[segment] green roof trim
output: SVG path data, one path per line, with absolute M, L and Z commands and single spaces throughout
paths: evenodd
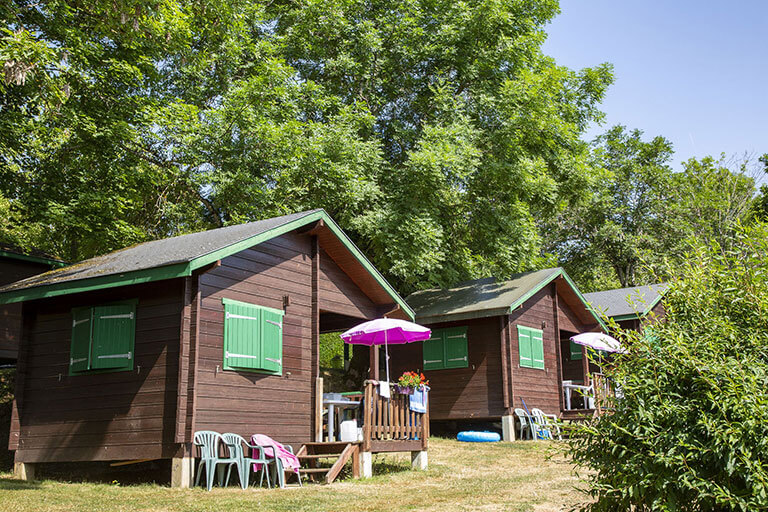
M 11 291 L 0 294 L 0 304 L 5 304 L 39 299 L 110 288 L 144 283 L 187 276 L 191 273 L 187 263 L 159 267 L 120 274 L 69 281 Z
M 187 262 L 98 277 L 92 277 L 36 286 L 0 293 L 0 304 L 32 300 L 50 297 L 175 278 L 189 276 L 196 270 L 231 255 L 322 219 L 326 225 L 376 281 L 384 289 L 412 320 L 416 317 L 414 311 L 378 271 L 353 242 L 324 210 L 316 210 L 296 219 L 279 225 L 266 231 L 195 258 Z
M 35 263 L 44 264 L 54 268 L 60 268 L 69 265 L 65 262 L 44 257 L 35 256 L 0 250 L 0 257 L 2 257 Z
M 510 314 L 546 286 L 559 277 L 563 277 L 564 279 L 574 291 L 586 309 L 603 329 L 608 333 L 608 328 L 599 315 L 586 300 L 575 284 L 565 271 L 564 269 L 560 268 L 555 272 L 548 276 L 527 292 L 514 303 L 510 306 L 508 311 Z

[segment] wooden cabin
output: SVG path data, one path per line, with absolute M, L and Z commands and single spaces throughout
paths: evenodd
M 397 345 L 390 348 L 393 376 L 403 371 L 420 369 L 430 381 L 430 416 L 433 422 L 468 420 L 501 421 L 504 441 L 514 439 L 514 408 L 528 407 L 559 415 L 563 409 L 562 380 L 587 381 L 587 361 L 583 347 L 574 344 L 568 339 L 576 333 L 605 329 L 599 317 L 592 311 L 575 285 L 561 267 L 517 274 L 505 282 L 490 278 L 463 283 L 448 289 L 433 289 L 417 292 L 406 298 L 416 313 L 416 322 L 432 328 L 432 338 L 422 344 Z
M 40 253 L 33 254 L 13 247 L 5 246 L 0 246 L 0 287 L 53 269 L 64 267 L 66 263 Z M 21 304 L 15 303 L 13 304 L 0 305 L 0 365 L 16 363 L 21 329 Z
M 318 348 L 320 332 L 341 330 L 385 314 L 413 320 L 412 310 L 323 209 L 144 243 L 0 288 L 0 303 L 22 303 L 23 327 L 10 441 L 19 476 L 31 479 L 35 464 L 50 462 L 172 459 L 172 485 L 187 486 L 191 480 L 193 432 L 203 430 L 268 435 L 281 442 L 296 445 L 314 441 L 321 427 Z M 418 444 L 426 451 L 426 439 Z
M 663 319 L 665 314 L 664 305 L 662 300 L 668 284 L 656 284 L 595 292 L 583 294 L 585 298 L 595 310 L 616 321 L 620 328 L 641 331 L 646 325 Z

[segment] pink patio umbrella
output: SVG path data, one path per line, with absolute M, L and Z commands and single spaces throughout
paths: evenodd
M 604 333 L 592 332 L 586 332 L 571 337 L 570 340 L 575 343 L 605 352 L 610 352 L 627 353 L 626 349 L 621 344 L 618 340 Z
M 405 320 L 386 318 L 373 319 L 353 327 L 340 335 L 345 343 L 371 346 L 376 345 L 385 345 L 387 381 L 389 383 L 389 367 L 388 344 L 402 344 L 430 339 L 431 329 Z

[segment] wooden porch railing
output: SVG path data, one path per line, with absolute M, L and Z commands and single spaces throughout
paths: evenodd
M 363 437 L 362 451 L 422 451 L 427 449 L 429 433 L 429 401 L 427 396 L 427 413 L 418 413 L 410 410 L 409 403 L 409 395 L 397 393 L 391 384 L 389 400 L 380 396 L 377 389 L 378 381 L 366 380 L 364 386 Z
M 615 393 L 612 382 L 601 373 L 592 374 L 592 383 L 594 391 L 594 403 L 596 414 L 602 414 L 607 411 L 613 409 L 615 397 Z

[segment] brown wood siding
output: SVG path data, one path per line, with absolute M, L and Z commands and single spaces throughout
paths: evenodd
M 21 304 L 0 305 L 0 359 L 16 359 L 19 345 L 19 340 L 21 329 Z M 46 265 L 4 258 L 0 257 L 0 286 L 7 284 L 48 271 L 50 267 Z
M 501 368 L 501 348 L 500 344 L 502 325 L 498 316 L 480 319 L 427 325 L 433 329 L 457 326 L 467 326 L 468 354 L 468 367 L 464 368 L 424 371 L 425 375 L 430 382 L 430 418 L 434 420 L 465 419 L 490 419 L 502 417 L 504 409 Z M 421 369 L 423 360 L 422 343 L 413 343 L 405 345 L 390 346 L 392 380 L 397 379 L 404 371 Z
M 221 265 L 200 276 L 201 301 L 195 416 L 195 429 L 238 433 L 246 437 L 256 433 L 266 434 L 281 442 L 293 443 L 309 440 L 311 423 L 311 280 L 311 252 L 310 237 L 306 235 L 288 234 L 221 260 Z M 283 295 L 290 295 L 290 305 L 286 308 L 283 324 L 283 375 L 269 375 L 245 371 L 223 371 L 223 297 L 277 309 L 283 309 Z
M 524 303 L 523 306 L 510 315 L 512 376 L 514 392 L 513 407 L 522 407 L 523 398 L 529 410 L 534 407 L 542 409 L 546 414 L 560 414 L 560 390 L 558 382 L 558 375 L 560 371 L 556 343 L 559 343 L 559 333 L 555 332 L 555 315 L 554 302 L 555 284 L 550 284 Z M 543 330 L 544 358 L 545 369 L 520 367 L 517 325 Z
M 222 260 L 221 265 L 200 276 L 201 303 L 194 418 L 195 429 L 238 433 L 247 437 L 255 433 L 266 434 L 283 443 L 296 444 L 312 440 L 313 353 L 312 348 L 312 254 L 311 235 L 290 233 Z M 269 375 L 243 371 L 222 371 L 223 347 L 223 306 L 221 301 L 224 297 L 283 310 L 283 295 L 289 295 L 290 304 L 285 310 L 283 337 L 283 375 Z M 365 319 L 374 318 L 376 310 L 371 301 L 321 249 L 317 285 L 320 310 L 354 315 Z
M 324 251 L 320 249 L 319 288 L 319 308 L 321 312 L 331 312 L 359 318 L 372 318 L 378 316 L 380 309 L 352 280 Z
M 175 453 L 176 388 L 178 375 L 178 349 L 182 302 L 181 279 L 43 300 L 29 306 L 29 328 L 25 368 L 23 382 L 20 422 L 11 434 L 11 445 L 18 440 L 17 461 L 29 462 L 134 459 L 170 457 Z M 139 299 L 137 309 L 134 371 L 68 376 L 72 319 L 71 308 L 133 298 Z
M 18 351 L 21 332 L 21 303 L 13 303 L 15 304 L 0 305 L 0 359 L 16 359 Z

